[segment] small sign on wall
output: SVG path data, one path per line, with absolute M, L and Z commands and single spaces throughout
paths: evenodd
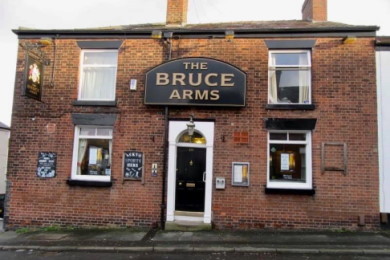
M 249 162 L 233 162 L 232 165 L 232 185 L 235 186 L 249 186 Z
M 124 152 L 123 163 L 124 167 L 123 168 L 124 179 L 135 180 L 142 180 L 143 176 L 143 172 L 144 164 L 143 166 L 144 161 L 143 154 L 142 152 L 134 151 L 126 151 Z
M 36 173 L 38 177 L 43 178 L 52 178 L 56 176 L 56 164 L 57 154 L 54 152 L 39 152 L 38 156 L 37 173 Z

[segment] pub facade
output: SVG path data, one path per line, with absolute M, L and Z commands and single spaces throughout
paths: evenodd
M 213 24 L 186 24 L 187 0 L 168 0 L 166 25 L 134 25 L 96 29 L 52 30 L 18 29 L 19 45 L 10 148 L 5 220 L 8 229 L 51 225 L 87 227 L 141 227 L 160 226 L 167 229 L 196 224 L 219 229 L 248 229 L 271 228 L 294 229 L 376 229 L 379 225 L 377 125 L 375 66 L 375 37 L 378 27 L 348 25 L 326 21 L 326 0 L 306 0 L 302 8 L 302 20 L 245 22 Z

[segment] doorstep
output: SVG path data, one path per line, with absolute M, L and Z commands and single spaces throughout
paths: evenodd
M 212 226 L 211 223 L 205 223 L 201 221 L 191 221 L 181 220 L 177 220 L 175 221 L 169 221 L 165 222 L 165 230 L 168 231 L 197 231 L 212 230 Z

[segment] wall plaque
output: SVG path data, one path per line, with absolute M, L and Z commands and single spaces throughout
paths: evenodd
M 124 164 L 124 177 L 125 179 L 129 179 L 142 180 L 143 174 L 143 154 L 142 152 L 134 151 L 126 151 L 125 150 L 123 159 L 124 161 L 123 166 Z
M 52 178 L 56 176 L 56 164 L 57 154 L 54 152 L 40 152 L 38 154 L 38 158 L 37 171 L 36 173 L 38 177 L 45 178 Z
M 246 74 L 242 71 L 234 66 L 224 62 L 217 60 L 205 58 L 184 58 L 166 62 L 148 71 L 146 75 L 145 92 L 145 98 L 144 103 L 148 105 L 168 105 L 191 106 L 211 106 L 234 107 L 241 107 L 245 106 L 246 90 Z

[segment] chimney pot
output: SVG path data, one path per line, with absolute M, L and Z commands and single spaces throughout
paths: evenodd
M 187 18 L 188 0 L 168 0 L 167 3 L 167 16 L 166 25 L 169 26 L 182 26 L 186 24 L 187 22 Z
M 305 0 L 305 1 L 302 8 L 302 18 L 303 20 L 314 21 L 327 21 L 327 0 Z

